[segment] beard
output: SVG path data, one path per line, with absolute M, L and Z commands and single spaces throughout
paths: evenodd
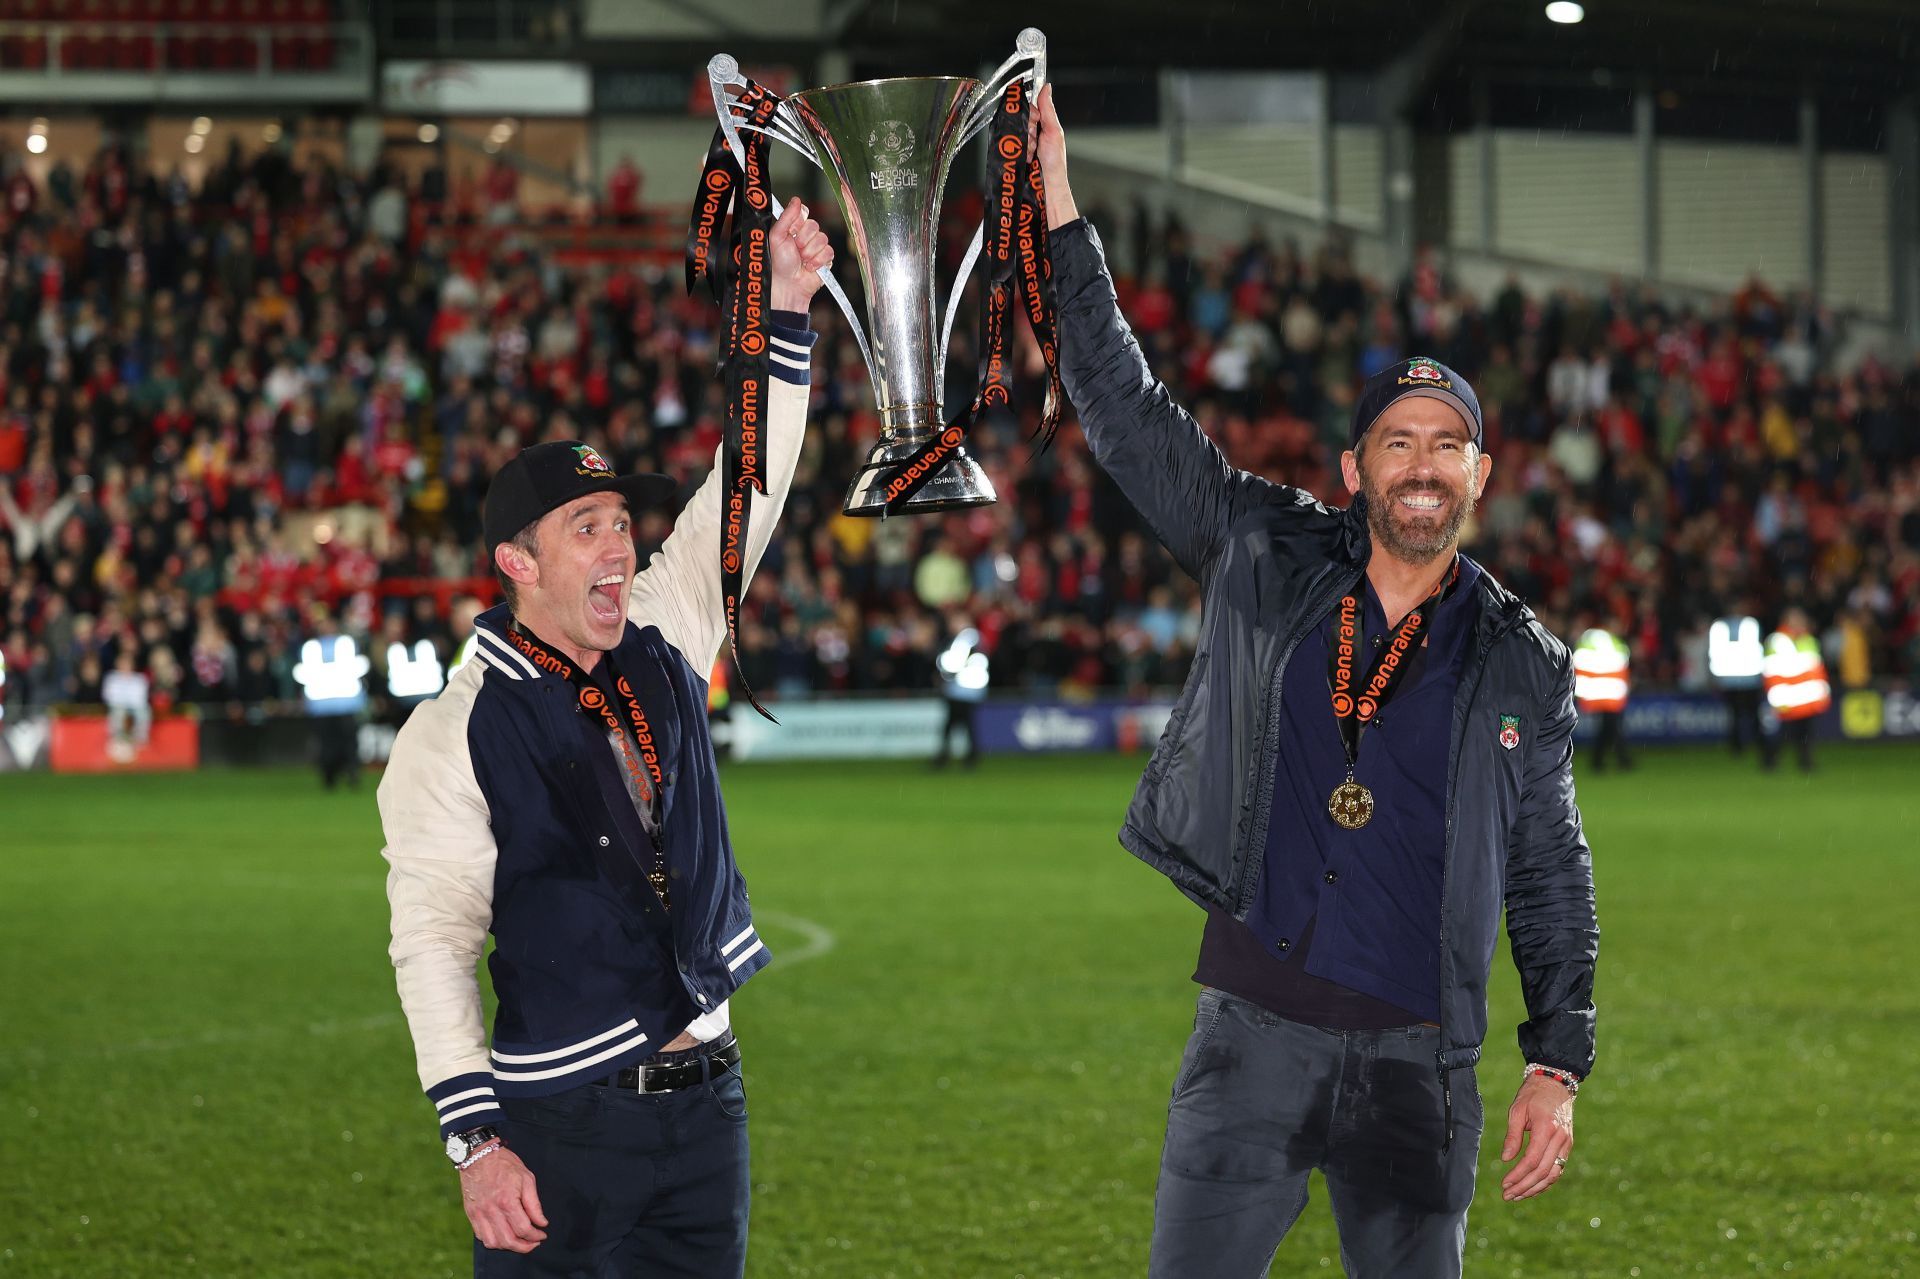
M 1476 506 L 1471 487 L 1457 492 L 1435 481 L 1406 480 L 1383 493 L 1363 476 L 1360 494 L 1367 500 L 1368 524 L 1372 539 L 1396 558 L 1413 565 L 1428 564 L 1455 546 L 1463 525 Z M 1417 512 L 1398 504 L 1402 496 L 1427 495 L 1441 498 L 1441 506 L 1430 512 Z

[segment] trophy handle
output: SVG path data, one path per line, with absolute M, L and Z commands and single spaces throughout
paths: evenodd
M 1016 51 L 983 83 L 970 104 L 960 137 L 960 144 L 970 141 L 989 125 L 999 99 L 1009 85 L 1019 80 L 1028 80 L 1032 96 L 1036 99 L 1047 78 L 1047 43 L 1043 31 L 1030 27 L 1021 31 L 1016 39 Z M 950 291 L 944 322 L 937 371 L 940 387 L 940 400 L 944 404 L 944 380 L 948 350 L 961 296 L 982 251 L 984 238 L 984 220 L 977 229 L 963 258 Z M 1021 68 L 1028 61 L 1031 68 Z
M 741 73 L 736 59 L 727 54 L 717 54 L 708 63 L 710 86 L 720 126 L 736 161 L 743 163 L 744 157 L 738 134 L 742 128 L 757 132 L 785 143 L 817 167 L 819 162 L 790 106 L 784 100 L 779 103 L 769 126 L 763 127 L 742 123 L 734 114 L 740 108 L 737 96 L 728 90 L 744 90 L 748 83 Z
M 790 106 L 783 100 L 774 111 L 774 126 L 764 129 L 740 125 L 733 115 L 735 101 L 728 88 L 744 89 L 747 83 L 733 55 L 721 53 L 711 58 L 708 64 L 710 87 L 720 128 L 737 163 L 744 165 L 744 150 L 739 138 L 740 127 L 745 127 L 785 143 L 819 168 L 820 163 L 811 145 L 804 141 L 804 132 Z M 877 381 L 876 368 L 864 329 L 847 294 L 829 267 L 819 267 L 817 274 L 847 321 L 871 376 Z M 782 213 L 782 202 L 770 193 L 772 215 L 777 219 Z
M 951 337 L 964 289 L 983 249 L 984 220 L 977 228 L 961 262 L 951 288 L 945 314 L 936 370 L 936 400 L 945 405 L 944 380 Z
M 1018 80 L 1028 80 L 1032 96 L 1036 98 L 1047 80 L 1047 43 L 1045 35 L 1038 28 L 1028 27 L 1020 32 L 1016 40 L 1016 51 L 982 83 L 969 106 L 960 137 L 963 144 L 981 133 L 992 120 L 996 104 L 1009 85 Z M 1021 66 L 1030 62 L 1030 67 Z

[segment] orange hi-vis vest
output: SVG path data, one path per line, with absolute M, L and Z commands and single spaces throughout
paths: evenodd
M 1827 711 L 1831 704 L 1831 688 L 1817 642 L 1809 635 L 1792 635 L 1783 631 L 1777 631 L 1768 638 L 1764 666 L 1764 686 L 1769 706 L 1780 719 L 1789 721 L 1814 717 Z
M 1602 628 L 1591 628 L 1582 635 L 1574 651 L 1575 698 L 1580 713 L 1594 714 L 1624 711 L 1628 701 L 1630 654 L 1626 643 Z

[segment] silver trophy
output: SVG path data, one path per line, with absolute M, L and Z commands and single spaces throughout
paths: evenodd
M 880 515 L 886 508 L 883 481 L 941 429 L 946 353 L 960 297 L 982 249 L 984 227 L 977 229 L 950 291 L 942 323 L 936 312 L 935 239 L 940 202 L 952 162 L 962 147 L 990 124 L 1000 98 L 1015 81 L 1025 81 L 1036 97 L 1046 76 L 1046 41 L 1039 29 L 1027 28 L 1016 39 L 1016 52 L 985 82 L 967 77 L 922 77 L 887 79 L 813 89 L 792 95 L 781 103 L 762 132 L 801 153 L 827 174 L 847 228 L 849 246 L 861 269 L 872 339 L 829 268 L 821 271 L 826 286 L 846 317 L 868 366 L 882 433 L 849 487 L 843 510 L 850 515 Z M 933 512 L 990 504 L 996 492 L 977 460 L 962 446 L 904 506 L 910 512 Z M 707 64 L 716 112 L 735 160 L 743 159 L 737 131 L 751 128 L 735 94 L 747 86 L 734 57 L 721 53 Z

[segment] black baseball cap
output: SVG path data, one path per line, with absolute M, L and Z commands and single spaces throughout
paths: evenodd
M 524 449 L 495 474 L 483 503 L 483 530 L 489 556 L 497 546 L 512 539 L 529 524 L 565 504 L 583 496 L 610 491 L 624 495 L 633 514 L 666 504 L 676 492 L 677 484 L 670 476 L 648 473 L 618 476 L 601 453 L 583 442 L 570 440 L 539 443 Z
M 1398 361 L 1367 379 L 1356 402 L 1350 433 L 1350 447 L 1356 444 L 1392 404 L 1409 397 L 1436 399 L 1454 408 L 1468 425 L 1475 447 L 1482 447 L 1484 426 L 1479 400 L 1467 380 L 1450 368 L 1431 358 L 1422 356 Z

